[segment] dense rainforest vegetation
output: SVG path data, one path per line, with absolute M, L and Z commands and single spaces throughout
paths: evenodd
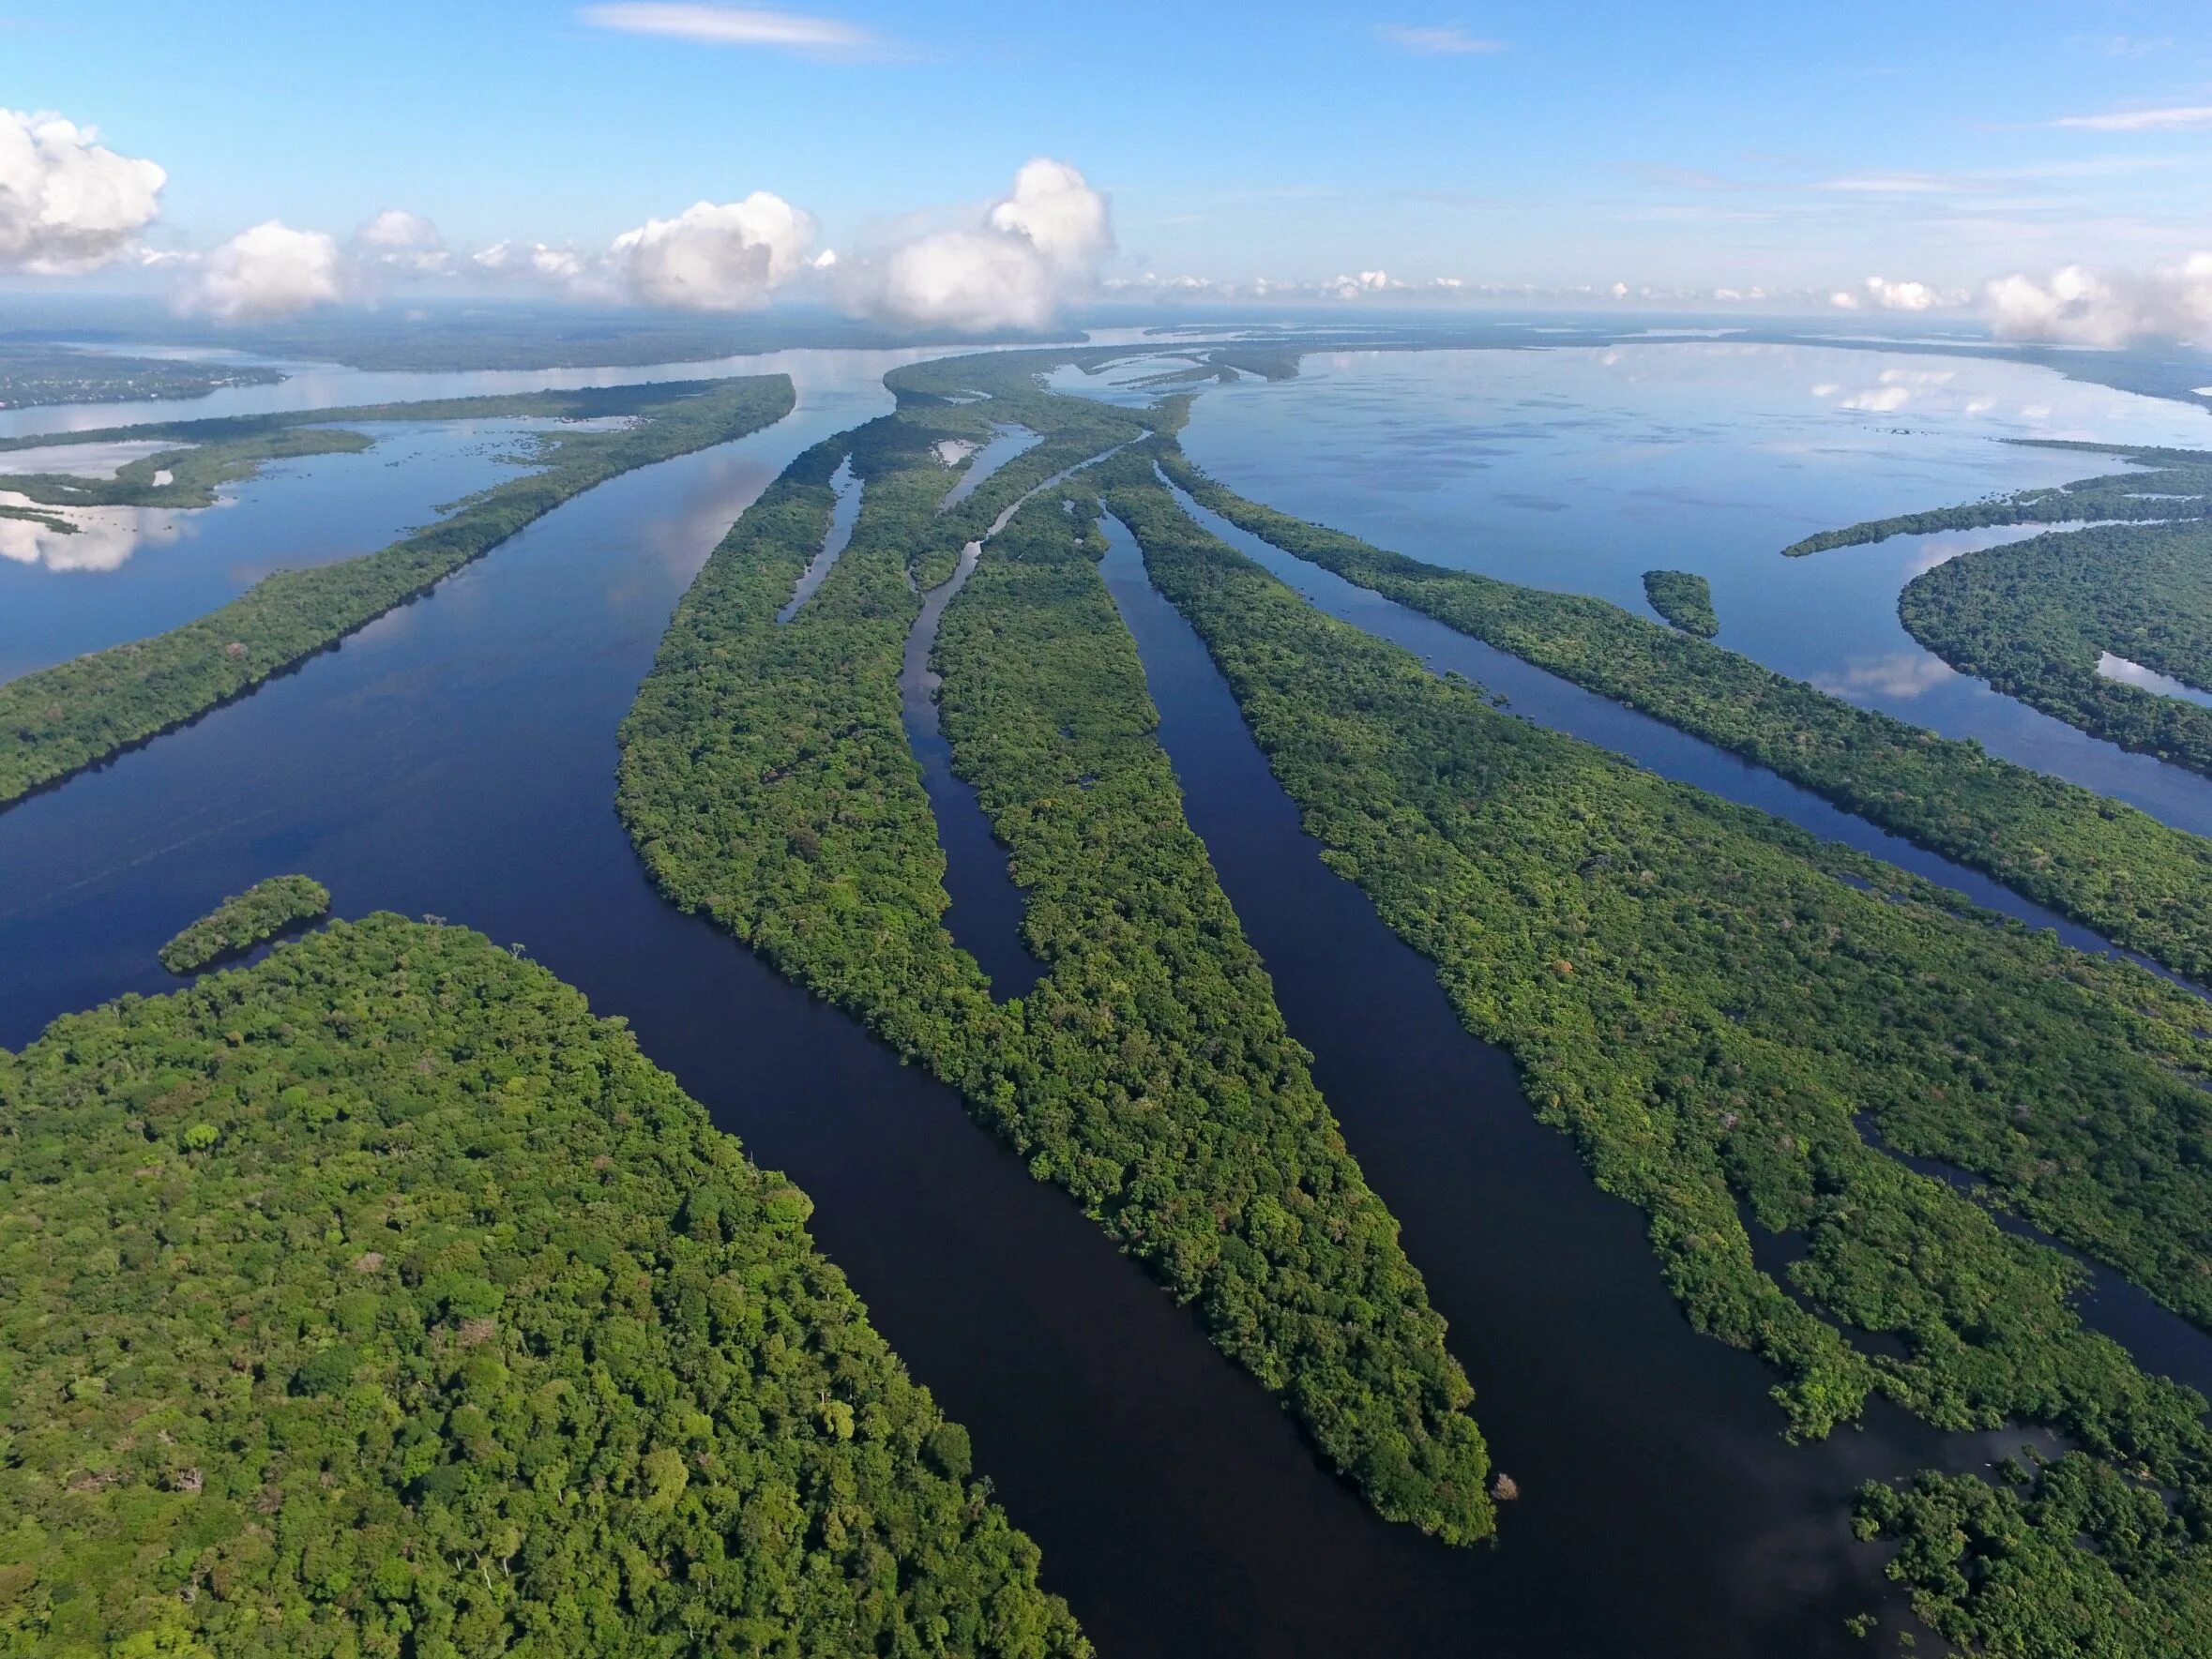
M 427 420 L 495 413 L 629 417 L 621 428 L 533 433 L 532 472 L 469 497 L 443 520 L 378 551 L 312 568 L 271 574 L 231 603 L 168 633 L 91 654 L 0 685 L 0 806 L 196 716 L 321 651 L 475 559 L 567 500 L 621 473 L 742 436 L 780 419 L 795 404 L 789 377 L 772 376 L 387 406 Z M 384 418 L 373 411 L 317 411 L 311 418 Z M 233 423 L 171 423 L 169 433 Z
M 1959 555 L 1914 579 L 1900 595 L 1899 614 L 1915 638 L 1960 671 L 2098 737 L 2212 776 L 2212 706 L 2122 682 L 2098 671 L 2107 653 L 2202 688 L 2212 687 L 2212 527 L 2193 523 L 2166 526 L 2098 526 Z
M 1005 510 L 1053 475 L 1143 435 L 1130 414 L 1037 388 L 1035 362 L 967 359 L 897 371 L 901 412 L 810 450 L 741 519 L 680 606 L 623 734 L 619 807 L 655 881 L 962 1090 L 976 1114 L 1074 1198 L 1195 1311 L 1215 1341 L 1277 1395 L 1380 1512 L 1462 1543 L 1492 1531 L 1486 1449 L 1465 1410 L 1470 1392 L 1389 1214 L 1365 1184 L 1274 1004 L 1270 986 L 1185 821 L 1136 656 L 1094 567 L 1102 542 L 1048 492 L 1013 519 L 945 617 L 937 656 L 955 767 L 975 783 L 1028 897 L 1023 937 L 1048 972 L 1031 995 L 1001 1003 L 945 928 L 944 854 L 901 721 L 898 673 L 920 596 Z M 985 413 L 1043 435 L 948 511 L 938 442 L 989 436 Z M 774 619 L 829 524 L 832 469 L 846 453 L 866 491 L 849 546 L 818 589 L 782 626 Z M 991 400 L 959 407 L 940 400 L 985 383 Z
M 0 1651 L 29 1656 L 685 1654 L 1082 1655 L 1089 1651 L 1063 1605 L 1038 1587 L 1038 1553 L 970 1476 L 968 1438 L 901 1368 L 839 1272 L 811 1248 L 805 1195 L 752 1164 L 639 1049 L 621 1021 L 594 1018 L 576 991 L 471 931 L 378 915 L 292 943 L 258 965 L 61 1019 L 19 1057 L 0 1053 Z
M 1869 822 L 1995 878 L 2017 891 L 2186 974 L 2212 981 L 2212 843 L 2077 785 L 1990 756 L 1977 742 L 1947 740 L 1876 711 L 1860 708 L 1728 651 L 1643 619 L 1599 599 L 1540 590 L 1417 561 L 1242 498 L 1207 475 L 1173 445 L 1157 456 L 1167 475 L 1203 505 L 1272 544 L 1553 672 L 1765 766 Z
M 1107 505 L 1136 533 L 1154 581 L 1197 627 L 1330 863 L 1362 885 L 1392 928 L 1430 957 L 1468 1027 L 1512 1052 L 1542 1116 L 1572 1134 L 1601 1185 L 1644 1208 L 1667 1279 L 1697 1327 L 1773 1361 L 1793 1430 L 1815 1435 L 1853 1417 L 1876 1390 L 1943 1427 L 2053 1424 L 2083 1448 L 2006 1490 L 1929 1477 L 1915 1492 L 1870 1491 L 1861 1523 L 1907 1541 L 1898 1567 L 1941 1628 L 1963 1638 L 2000 1638 L 2023 1597 L 2062 1631 L 2066 1606 L 2103 1609 L 2110 1654 L 2212 1652 L 2212 1442 L 2195 1393 L 2140 1372 L 2118 1345 L 2085 1329 L 2069 1304 L 2081 1272 L 2058 1251 L 2002 1230 L 1974 1199 L 1870 1145 L 1862 1117 L 1893 1147 L 1977 1171 L 1992 1199 L 2114 1263 L 2202 1325 L 2212 1326 L 2212 1052 L 2197 1001 L 2129 965 L 2083 956 L 1996 918 L 1958 914 L 1954 898 L 1899 872 L 1493 711 L 1478 686 L 1428 673 L 1412 656 L 1325 616 L 1190 521 L 1139 451 L 1109 466 Z M 1748 1225 L 1795 1235 L 1801 1253 L 1780 1284 L 1754 1264 Z
M 228 897 L 217 909 L 182 930 L 159 950 L 161 965 L 177 974 L 189 974 L 224 957 L 249 949 L 298 923 L 326 915 L 329 907 L 329 893 L 320 882 L 300 874 L 267 878 L 239 895 Z
M 1704 577 L 1689 572 L 1658 569 L 1644 572 L 1642 581 L 1646 597 L 1654 610 L 1674 627 L 1703 639 L 1711 639 L 1719 630 L 1719 620 L 1713 605 L 1709 581 Z

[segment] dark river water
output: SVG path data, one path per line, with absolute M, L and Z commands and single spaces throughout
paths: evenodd
M 1501 1655 L 1737 1659 L 1864 1652 L 1841 1620 L 1888 1597 L 1877 1552 L 1848 1538 L 1846 1499 L 1856 1482 L 1932 1464 L 1977 1470 L 2024 1436 L 1942 1437 L 1889 1410 L 1816 1447 L 1786 1447 L 1765 1365 L 1691 1334 L 1660 1285 L 1637 1213 L 1595 1192 L 1564 1139 L 1535 1124 L 1506 1061 L 1460 1029 L 1430 971 L 1314 853 L 1188 628 L 1152 595 L 1118 532 L 1108 573 L 1139 641 L 1189 808 L 1370 1179 L 1395 1211 L 1479 1393 L 1476 1415 L 1520 1487 L 1496 1549 L 1452 1551 L 1377 1520 L 1315 1461 L 1293 1424 L 1061 1195 L 966 1119 L 958 1099 L 649 888 L 612 809 L 616 732 L 674 603 L 735 514 L 803 447 L 886 409 L 881 357 L 802 372 L 799 412 L 767 433 L 619 478 L 557 510 L 445 584 L 237 704 L 0 814 L 0 1043 L 19 1047 L 59 1012 L 170 985 L 153 953 L 179 927 L 259 877 L 298 868 L 327 882 L 338 912 L 435 912 L 514 943 L 635 1027 L 644 1047 L 765 1165 L 788 1170 L 816 1199 L 813 1235 L 851 1276 L 880 1329 L 974 1436 L 977 1461 L 1106 1655 Z M 951 852 L 970 865 L 1005 856 L 986 839 Z

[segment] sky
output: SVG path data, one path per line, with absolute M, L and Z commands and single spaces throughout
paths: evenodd
M 394 289 L 491 279 L 676 307 L 828 293 L 853 309 L 977 320 L 1097 293 L 1377 294 L 1477 299 L 1501 291 L 1991 314 L 2097 310 L 2106 331 L 2211 329 L 2212 228 L 2212 8 L 2200 0 L 1977 0 L 1653 4 L 1646 0 L 1430 7 L 1227 4 L 891 6 L 866 0 L 774 11 L 700 6 L 397 0 L 344 7 L 212 0 L 183 20 L 173 0 L 0 0 L 0 109 L 56 114 L 103 150 L 161 169 L 158 203 L 112 258 L 73 257 L 9 283 L 172 282 L 219 316 L 276 254 L 295 264 L 280 303 L 341 303 Z M 232 238 L 272 220 L 333 247 L 247 249 L 225 289 L 209 264 Z M 1020 169 L 1043 158 L 1070 173 L 1018 206 Z M 0 148 L 0 264 L 7 261 L 8 160 Z M 357 234 L 390 210 L 383 243 Z

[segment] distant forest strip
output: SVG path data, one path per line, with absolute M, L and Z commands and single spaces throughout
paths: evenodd
M 229 897 L 214 911 L 179 932 L 158 953 L 163 967 L 180 975 L 193 973 L 225 957 L 252 947 L 298 922 L 322 917 L 329 910 L 330 895 L 321 883 L 300 874 L 268 878 L 238 895 Z
M 2212 707 L 2113 679 L 2098 671 L 2107 652 L 2203 689 L 2212 689 L 2212 525 L 2189 523 L 2154 526 L 2098 526 L 1962 554 L 1916 577 L 1900 595 L 1899 615 L 1914 637 L 1956 669 L 2098 738 L 2212 777 Z
M 1203 505 L 1274 545 L 1551 671 L 1766 767 L 1874 824 L 1992 876 L 2008 886 L 2189 977 L 2212 982 L 2212 842 L 2170 827 L 2142 811 L 2063 780 L 1992 757 L 1976 742 L 1948 740 L 1878 712 L 1860 708 L 1739 656 L 1586 596 L 1553 593 L 1423 563 L 1249 501 L 1220 484 L 1170 445 L 1158 455 L 1165 473 Z
M 1038 1586 L 1038 1554 L 971 1474 L 969 1440 L 889 1350 L 840 1272 L 812 1247 L 806 1195 L 752 1165 L 614 1020 L 594 1018 L 577 992 L 474 932 L 377 915 L 294 942 L 256 966 L 59 1019 L 0 1074 L 0 1649 L 17 1655 L 883 1653 L 1076 1659 L 1091 1651 L 1063 1603 Z
M 2148 521 L 2212 519 L 2212 452 L 2116 446 L 2065 441 L 2012 440 L 2022 446 L 2114 456 L 2134 462 L 2137 470 L 2101 475 L 2063 486 L 1996 495 L 1969 504 L 1865 521 L 1809 535 L 1782 550 L 1786 556 L 1801 556 L 1852 546 L 1870 545 L 1892 536 L 2020 525 L 2113 520 Z
M 962 1091 L 975 1111 L 1192 1307 L 1215 1343 L 1265 1384 L 1381 1513 L 1461 1543 L 1491 1533 L 1487 1452 L 1464 1409 L 1469 1390 L 1388 1213 L 1362 1179 L 1274 1005 L 1268 982 L 1184 819 L 1133 649 L 1091 565 L 1101 544 L 1049 493 L 1015 518 L 947 616 L 938 656 L 956 767 L 975 782 L 1030 897 L 1023 934 L 1049 972 L 1030 996 L 1002 1004 L 947 932 L 938 830 L 901 725 L 898 679 L 916 589 L 1026 490 L 1144 431 L 1128 412 L 1038 391 L 1026 366 L 973 359 L 896 372 L 902 410 L 803 455 L 739 521 L 684 598 L 623 733 L 619 808 L 649 872 L 674 902 L 703 912 Z M 947 476 L 932 445 L 989 435 L 985 411 L 1046 435 L 941 518 Z M 830 521 L 830 474 L 847 450 L 866 490 L 850 546 L 788 625 L 773 620 Z M 994 391 L 987 406 L 942 404 L 981 376 Z
M 161 635 L 91 654 L 0 685 L 0 806 L 218 707 L 319 652 L 492 549 L 562 503 L 622 473 L 743 436 L 784 417 L 795 401 L 790 378 L 776 376 L 529 396 L 521 400 L 572 414 L 635 416 L 618 430 L 550 431 L 536 437 L 535 471 L 470 497 L 444 520 L 377 552 L 318 567 L 275 573 L 210 614 Z M 418 412 L 487 402 L 465 399 L 459 403 L 401 405 Z M 409 418 L 459 418 L 449 412 Z
M 1667 1280 L 1697 1327 L 1775 1363 L 1793 1430 L 1815 1435 L 1853 1417 L 1875 1390 L 1945 1428 L 2050 1423 L 2085 1448 L 2004 1488 L 1930 1475 L 1917 1498 L 1877 1487 L 1862 1498 L 1862 1526 L 1906 1541 L 1898 1570 L 1946 1630 L 1973 1639 L 2016 1629 L 2096 1630 L 2087 1651 L 2148 1659 L 2204 1651 L 2211 1621 L 2212 1436 L 2196 1393 L 2140 1372 L 2120 1346 L 2085 1329 L 2069 1303 L 2083 1275 L 2060 1252 L 2005 1232 L 1976 1201 L 1870 1145 L 1857 1122 L 1869 1113 L 1890 1146 L 1976 1170 L 1998 1201 L 2110 1261 L 2202 1325 L 2212 1326 L 2212 1112 L 2200 1003 L 2138 969 L 2073 952 L 2011 925 L 1957 915 L 1940 889 L 1491 709 L 1478 687 L 1431 675 L 1411 655 L 1325 616 L 1190 520 L 1137 453 L 1110 468 L 1105 504 L 1136 533 L 1153 580 L 1199 630 L 1306 824 L 1400 934 L 1429 957 L 1469 1029 L 1512 1051 L 1541 1115 L 1572 1135 L 1600 1184 L 1644 1208 Z M 1803 1252 L 1780 1285 L 1755 1265 L 1741 1214 L 1797 1237 Z M 2062 1651 L 2054 1637 L 2003 1651 Z
M 274 384 L 286 378 L 285 371 L 273 368 L 215 360 L 200 361 L 134 356 L 19 339 L 0 341 L 0 408 L 167 400 L 198 397 L 231 386 Z

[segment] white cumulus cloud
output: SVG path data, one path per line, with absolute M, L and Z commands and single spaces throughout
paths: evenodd
M 812 217 L 769 191 L 756 191 L 739 202 L 719 204 L 700 201 L 674 219 L 653 219 L 615 239 L 608 257 L 634 298 L 650 305 L 698 310 L 740 310 L 764 304 L 770 292 L 808 266 L 816 227 Z
M 354 232 L 354 259 L 370 271 L 394 271 L 405 274 L 435 276 L 450 272 L 453 259 L 434 223 L 423 216 L 403 209 L 386 208 Z
M 1894 281 L 1877 276 L 1865 279 L 1862 294 L 1852 291 L 1839 291 L 1830 294 L 1830 305 L 1845 310 L 1858 309 L 1863 304 L 1888 310 L 1916 312 L 1964 304 L 1969 296 L 1962 291 L 1940 290 L 1919 281 Z
M 855 270 L 845 286 L 846 300 L 859 310 L 905 322 L 975 331 L 1004 327 L 1041 328 L 1096 280 L 1099 263 L 1114 246 L 1109 204 L 1072 165 L 1039 157 L 1019 170 L 1011 195 L 992 204 L 976 224 L 917 236 L 873 261 L 840 267 Z
M 585 276 L 586 261 L 572 249 L 539 243 L 525 244 L 504 239 L 470 255 L 470 262 L 481 271 L 503 277 L 521 277 L 556 285 L 578 283 Z
M 90 269 L 122 255 L 158 212 L 158 197 L 166 181 L 164 170 L 150 160 L 123 157 L 96 143 L 97 133 L 53 113 L 26 113 L 0 108 L 0 268 L 55 275 Z
M 1992 281 L 1983 292 L 1992 330 L 2002 337 L 2112 348 L 2147 335 L 2204 339 L 2212 336 L 2212 252 L 2200 252 L 2144 274 L 2102 273 L 2079 264 L 2064 266 L 2044 279 L 2018 273 Z
M 345 297 L 344 269 L 338 243 L 326 233 L 295 230 L 273 219 L 238 234 L 205 257 L 194 279 L 180 296 L 184 308 L 230 321 L 285 316 Z

